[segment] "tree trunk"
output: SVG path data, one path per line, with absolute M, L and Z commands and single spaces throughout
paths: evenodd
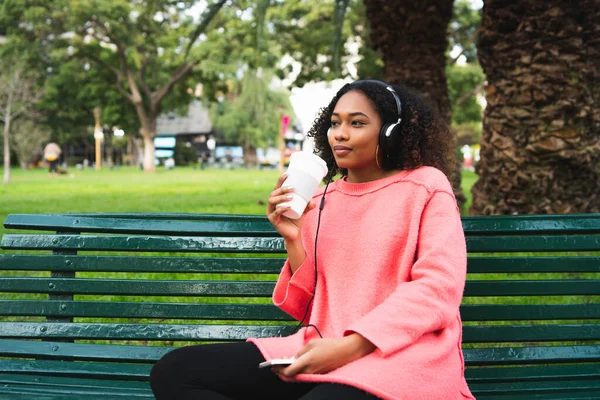
M 380 51 L 385 65 L 384 72 L 385 80 L 390 83 L 400 83 L 416 89 L 429 99 L 446 122 L 450 125 L 451 111 L 445 72 L 446 52 L 448 46 L 447 29 L 452 16 L 453 0 L 364 0 L 366 14 L 370 24 L 370 38 L 375 48 Z M 454 181 L 452 182 L 459 206 L 463 207 L 466 201 L 461 186 L 460 165 L 457 159 L 457 168 Z
M 4 156 L 4 172 L 3 183 L 7 185 L 10 181 L 10 156 L 9 137 L 9 133 L 11 118 L 10 103 L 9 103 L 5 117 L 4 124 L 3 136 Z
M 155 149 L 153 136 L 152 138 L 146 135 L 143 135 L 144 146 L 143 169 L 146 173 L 147 172 L 155 171 L 154 158 Z
M 142 164 L 144 172 L 151 172 L 155 171 L 155 152 L 154 139 L 156 136 L 156 129 L 157 115 L 155 111 L 159 105 L 151 104 L 149 112 L 145 108 L 140 94 L 132 81 L 131 87 L 134 93 L 133 97 L 133 103 L 136 109 L 141 126 L 139 131 L 144 143 L 144 151 Z
M 548 2 L 544 0 L 485 0 L 477 55 L 489 82 L 486 89 L 487 105 L 484 115 L 480 160 L 476 167 L 479 178 L 473 188 L 472 214 L 552 214 L 600 212 L 600 113 L 598 107 L 600 103 L 600 0 L 585 0 L 574 2 L 563 0 Z

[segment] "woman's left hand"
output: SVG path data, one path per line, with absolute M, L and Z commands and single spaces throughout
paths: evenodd
M 300 374 L 324 374 L 329 372 L 366 355 L 375 350 L 375 346 L 369 341 L 361 335 L 355 333 L 348 336 L 340 338 L 313 339 L 299 352 L 295 356 L 295 361 L 290 365 L 286 367 L 279 366 L 273 367 L 273 371 L 287 377 L 291 377 Z

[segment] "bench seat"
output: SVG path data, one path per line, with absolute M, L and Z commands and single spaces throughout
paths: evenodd
M 147 379 L 153 363 L 169 350 L 187 344 L 245 340 L 249 336 L 265 337 L 291 334 L 297 323 L 271 303 L 270 297 L 285 255 L 282 240 L 264 216 L 157 213 L 13 214 L 6 218 L 0 257 L 0 399 L 153 399 Z M 485 217 L 463 217 L 468 249 L 468 278 L 461 310 L 466 376 L 472 391 L 478 399 L 600 399 L 600 214 L 572 215 Z

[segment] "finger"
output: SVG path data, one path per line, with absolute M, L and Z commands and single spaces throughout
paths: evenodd
M 269 197 L 268 202 L 274 206 L 275 206 L 282 203 L 288 202 L 293 199 L 293 195 L 290 193 L 285 193 L 283 194 Z
M 270 197 L 280 196 L 280 195 L 292 193 L 294 192 L 294 187 L 289 185 L 285 185 L 287 186 L 280 187 L 275 189 L 270 193 Z
M 270 369 L 272 369 L 272 371 L 278 374 L 284 375 L 285 376 L 283 372 L 285 368 L 282 366 L 274 366 Z
M 290 201 L 293 197 L 292 193 L 289 193 L 294 189 L 290 187 L 291 188 L 281 188 L 273 191 L 268 199 L 267 204 L 267 213 L 271 213 L 277 205 L 286 202 Z
M 300 360 L 296 359 L 293 363 L 286 367 L 279 367 L 282 369 L 277 373 L 279 373 L 284 376 L 288 377 L 292 377 L 302 372 L 307 367 L 306 360 Z
M 287 172 L 284 172 L 278 179 L 274 188 L 275 189 L 276 189 L 280 188 L 287 177 L 288 176 Z
M 278 224 L 282 218 L 286 218 L 286 217 L 282 215 L 291 208 L 289 205 L 280 205 L 282 206 L 275 207 L 267 213 L 267 217 L 270 222 L 274 225 Z

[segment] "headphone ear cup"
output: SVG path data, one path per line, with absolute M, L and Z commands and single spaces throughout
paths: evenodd
M 393 144 L 397 135 L 394 131 L 395 127 L 399 125 L 398 123 L 394 123 L 390 124 L 383 124 L 380 131 L 379 138 L 379 146 L 381 150 L 382 154 L 382 160 L 381 164 L 383 168 L 393 168 L 391 160 L 391 152 L 393 148 Z

